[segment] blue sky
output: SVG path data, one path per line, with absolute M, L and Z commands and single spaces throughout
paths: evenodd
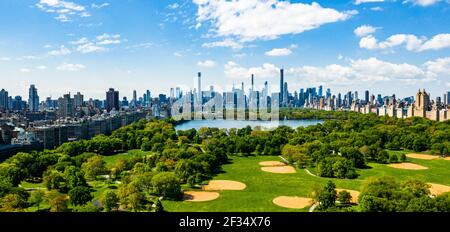
M 158 1 L 137 0 L 1 0 L 0 8 L 0 88 L 5 88 L 13 95 L 26 96 L 29 84 L 37 84 L 41 98 L 49 96 L 56 98 L 65 93 L 83 92 L 87 97 L 104 98 L 106 89 L 113 87 L 121 91 L 121 95 L 131 96 L 135 88 L 140 96 L 148 88 L 154 93 L 167 93 L 171 87 L 180 86 L 185 89 L 194 88 L 194 78 L 199 70 L 204 74 L 204 87 L 214 84 L 217 89 L 225 89 L 244 81 L 248 85 L 250 75 L 254 72 L 258 88 L 267 80 L 275 92 L 278 88 L 278 69 L 284 66 L 290 91 L 321 85 L 332 89 L 333 93 L 357 90 L 361 92 L 367 89 L 374 93 L 388 95 L 395 93 L 401 97 L 414 95 L 418 88 L 425 88 L 431 92 L 433 98 L 450 89 L 450 0 L 353 0 L 323 1 L 236 0 L 232 1 L 208 0 Z

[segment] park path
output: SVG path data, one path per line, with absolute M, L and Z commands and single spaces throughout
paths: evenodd
M 318 176 L 312 173 L 307 169 L 305 167 L 305 170 L 307 173 L 308 174 L 315 177 L 319 177 Z
M 316 203 L 314 204 L 310 207 L 308 212 L 314 212 L 315 208 L 319 206 L 319 203 Z

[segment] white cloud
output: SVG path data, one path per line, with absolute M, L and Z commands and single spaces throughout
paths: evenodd
M 37 8 L 47 13 L 55 14 L 58 15 L 54 18 L 61 22 L 69 22 L 71 21 L 70 17 L 75 16 L 83 17 L 87 17 L 92 16 L 87 11 L 85 6 L 77 4 L 73 2 L 64 1 L 60 0 L 40 0 L 36 5 Z
M 216 66 L 216 63 L 212 60 L 206 60 L 204 61 L 200 61 L 196 64 L 200 67 L 205 68 L 211 68 Z
M 56 68 L 57 70 L 62 71 L 74 72 L 87 68 L 84 65 L 80 64 L 75 64 L 65 63 L 61 65 Z
M 173 4 L 168 5 L 168 8 L 173 10 L 178 8 L 181 6 L 177 3 L 173 3 Z
M 36 69 L 41 70 L 45 70 L 48 68 L 46 66 L 42 65 L 40 66 L 36 66 Z
M 378 83 L 392 83 L 396 82 L 407 85 L 429 82 L 439 80 L 448 80 L 450 75 L 450 57 L 429 61 L 420 67 L 406 63 L 393 63 L 380 60 L 374 57 L 366 59 L 350 60 L 348 65 L 342 65 L 332 64 L 325 66 L 302 66 L 285 69 L 285 75 L 296 80 L 295 85 L 312 85 L 325 84 L 333 86 L 343 86 L 368 85 Z M 255 74 L 255 77 L 270 78 L 278 78 L 280 68 L 267 62 L 260 67 L 245 68 L 233 62 L 228 62 L 224 68 L 225 75 L 229 78 L 240 79 L 248 78 L 251 74 Z
M 98 5 L 94 3 L 90 5 L 92 6 L 90 7 L 99 9 L 105 7 L 106 7 L 110 5 L 110 4 L 106 2 L 104 3 L 103 3 L 99 5 Z
M 363 25 L 361 26 L 360 26 L 354 30 L 354 34 L 359 37 L 362 37 L 375 33 L 378 28 L 368 25 Z
M 244 79 L 248 78 L 253 74 L 258 78 L 267 78 L 274 77 L 279 74 L 279 68 L 272 64 L 266 63 L 261 66 L 263 67 L 256 67 L 246 68 L 239 66 L 237 63 L 230 61 L 225 64 L 224 68 L 226 77 L 234 79 Z
M 370 8 L 372 11 L 383 11 L 383 8 L 379 7 L 374 7 Z
M 207 43 L 202 44 L 202 47 L 210 48 L 217 47 L 228 47 L 237 50 L 244 48 L 242 44 L 230 39 L 226 39 L 222 41 L 219 41 Z
M 385 41 L 379 42 L 377 40 L 373 35 L 369 35 L 362 38 L 361 39 L 359 44 L 361 48 L 364 48 L 370 50 L 385 50 L 392 49 L 396 47 L 403 46 L 409 51 L 421 52 L 431 50 L 438 50 L 448 48 L 450 48 L 450 34 L 440 34 L 436 35 L 430 39 L 428 39 L 425 37 L 418 38 L 417 36 L 410 34 L 395 34 L 386 39 Z
M 364 3 L 369 3 L 380 2 L 384 2 L 384 0 L 356 0 L 355 3 L 357 5 Z
M 13 60 L 9 57 L 0 57 L 0 61 L 10 61 Z
M 62 56 L 71 54 L 71 51 L 63 45 L 59 48 L 61 49 L 55 50 L 48 52 L 48 55 L 53 56 Z
M 91 42 L 87 42 L 89 43 L 82 44 L 77 47 L 77 51 L 82 53 L 85 54 L 89 53 L 100 52 L 106 51 L 109 49 L 99 46 L 98 46 Z
M 22 68 L 21 70 L 20 68 L 20 72 L 25 73 L 30 73 L 31 71 L 30 70 L 26 68 Z
M 424 7 L 430 6 L 442 1 L 443 0 L 407 0 L 403 1 L 404 4 L 408 3 L 412 3 L 414 5 L 418 5 Z
M 179 52 L 174 52 L 173 56 L 174 55 L 176 57 L 183 57 L 183 55 Z
M 212 25 L 211 31 L 219 37 L 235 38 L 242 42 L 246 42 L 261 39 L 268 40 L 275 39 L 282 35 L 297 34 L 317 28 L 325 24 L 346 20 L 358 12 L 355 11 L 341 12 L 331 8 L 324 8 L 316 2 L 310 4 L 302 3 L 290 3 L 289 1 L 269 0 L 264 1 L 250 0 L 238 0 L 234 1 L 220 0 L 192 0 L 198 6 L 197 23 L 203 24 L 207 22 Z
M 288 56 L 292 54 L 292 51 L 289 49 L 285 48 L 281 48 L 281 49 L 276 48 L 266 52 L 265 55 L 268 56 L 278 57 L 283 56 Z

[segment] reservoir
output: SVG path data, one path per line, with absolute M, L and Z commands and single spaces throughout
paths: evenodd
M 176 130 L 188 130 L 193 128 L 197 130 L 200 128 L 205 127 L 224 129 L 238 128 L 236 129 L 244 128 L 250 126 L 253 128 L 258 126 L 265 130 L 275 129 L 280 126 L 287 126 L 293 128 L 302 127 L 306 127 L 311 125 L 315 125 L 323 123 L 323 120 L 290 120 L 268 121 L 259 121 L 237 120 L 191 120 L 180 124 L 175 127 Z

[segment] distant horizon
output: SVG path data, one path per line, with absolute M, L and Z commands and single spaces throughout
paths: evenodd
M 439 96 L 450 89 L 450 1 L 423 1 L 419 0 L 397 1 L 347 0 L 340 1 L 308 0 L 227 1 L 223 0 L 120 1 L 96 0 L 5 0 L 0 3 L 0 88 L 4 88 L 14 95 L 26 96 L 29 84 L 36 84 L 41 97 L 58 97 L 69 92 L 75 93 L 79 91 L 93 98 L 102 98 L 108 87 L 113 87 L 126 96 L 131 96 L 134 89 L 141 93 L 148 89 L 152 92 L 168 94 L 171 87 L 181 86 L 194 88 L 193 81 L 200 70 L 204 75 L 203 87 L 213 84 L 227 88 L 244 81 L 248 87 L 250 74 L 255 74 L 256 86 L 262 86 L 267 80 L 273 90 L 279 89 L 279 69 L 283 67 L 290 91 L 322 85 L 336 92 L 373 90 L 385 96 L 395 94 L 401 97 L 414 95 L 417 89 L 425 89 L 434 96 Z

